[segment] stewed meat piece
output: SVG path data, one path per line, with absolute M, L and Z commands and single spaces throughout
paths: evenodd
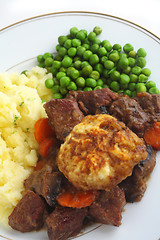
M 160 121 L 160 94 L 150 94 L 146 92 L 144 93 L 138 93 L 138 95 L 135 99 L 139 104 L 144 111 L 149 115 L 150 121 L 151 122 L 156 121 Z
M 55 131 L 56 135 L 56 136 L 59 140 L 64 141 L 65 137 L 71 132 L 74 126 L 81 122 L 82 118 L 83 118 L 83 114 L 80 110 L 76 101 L 75 100 L 67 99 L 52 99 L 44 105 L 46 113 L 47 113 L 49 120 L 49 122 L 53 130 Z
M 109 110 L 110 115 L 111 114 L 119 120 L 123 122 L 134 132 L 140 137 L 143 137 L 144 132 L 150 120 L 148 115 L 141 107 L 137 101 L 128 97 L 124 96 L 123 96 L 114 101 L 111 106 Z
M 84 218 L 86 217 L 87 213 L 87 208 L 83 208 L 79 209 L 66 207 L 57 206 L 55 210 L 48 216 L 46 220 L 48 235 L 50 240 L 64 240 L 77 234 L 81 231 L 83 224 Z
M 9 217 L 9 224 L 12 228 L 21 232 L 28 232 L 41 229 L 44 224 L 44 221 L 47 213 L 46 208 L 44 201 L 40 198 L 38 194 L 37 194 L 32 191 L 28 190 L 24 195 L 23 197 L 14 209 L 10 216 Z
M 147 187 L 146 182 L 146 181 L 152 172 L 155 166 L 156 162 L 156 151 L 149 145 L 147 145 L 147 150 L 148 154 L 146 159 L 144 161 L 140 161 L 134 168 L 131 176 L 128 177 L 123 181 L 119 184 L 120 188 L 125 192 L 126 201 L 129 202 L 135 202 L 140 201 L 144 194 Z
M 97 222 L 103 223 L 104 224 L 108 224 L 112 225 L 117 226 L 121 225 L 121 220 L 122 216 L 121 215 L 122 209 L 126 203 L 125 198 L 124 192 L 117 186 L 115 187 L 109 191 L 101 191 L 101 193 L 99 197 L 89 208 L 89 215 Z
M 43 168 L 37 171 L 35 171 L 25 180 L 24 184 L 26 189 L 28 189 L 32 190 L 38 194 L 44 197 L 49 206 L 54 207 L 56 203 L 56 198 L 59 193 L 61 188 L 62 174 L 58 171 L 56 172 L 52 171 L 52 167 L 46 164 Z
M 113 101 L 119 98 L 119 96 L 117 93 L 113 92 L 108 88 L 104 88 L 102 89 L 98 89 L 94 91 L 87 91 L 89 92 L 81 91 L 70 91 L 69 96 L 68 94 L 67 98 L 75 98 L 81 111 L 86 115 L 90 114 L 92 115 L 96 113 L 100 106 L 104 106 L 103 108 L 109 107 Z

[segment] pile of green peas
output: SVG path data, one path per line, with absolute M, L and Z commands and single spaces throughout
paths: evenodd
M 41 67 L 46 68 L 48 72 L 52 73 L 53 77 L 54 78 L 45 80 L 45 86 L 53 91 L 53 98 L 63 98 L 72 90 L 77 90 L 90 91 L 107 87 L 116 92 L 133 97 L 139 92 L 159 93 L 158 89 L 154 81 L 148 80 L 151 73 L 150 69 L 146 68 L 146 60 L 145 58 L 147 54 L 143 48 L 139 48 L 137 52 L 135 51 L 133 46 L 129 43 L 125 44 L 123 47 L 117 43 L 113 45 L 107 40 L 102 41 L 97 37 L 102 31 L 101 27 L 97 26 L 89 33 L 84 29 L 78 30 L 77 26 L 71 28 L 68 35 L 58 36 L 58 43 L 56 47 L 56 54 L 48 53 L 49 52 L 37 56 L 38 66 Z

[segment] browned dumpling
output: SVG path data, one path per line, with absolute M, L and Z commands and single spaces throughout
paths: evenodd
M 105 114 L 100 114 L 98 115 L 89 115 L 83 118 L 82 122 L 75 126 L 71 132 L 66 138 L 65 142 L 61 145 L 58 157 L 58 166 L 60 170 L 71 183 L 76 187 L 84 190 L 99 189 L 110 189 L 119 183 L 132 173 L 133 168 L 140 160 L 144 160 L 147 156 L 146 147 L 142 139 L 141 139 L 122 123 L 112 116 Z

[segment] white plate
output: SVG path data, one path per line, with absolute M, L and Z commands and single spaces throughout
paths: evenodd
M 78 27 L 80 29 L 86 29 L 88 32 L 93 30 L 94 26 L 101 26 L 103 31 L 100 37 L 102 39 L 108 39 L 112 44 L 117 43 L 123 45 L 126 43 L 131 43 L 137 51 L 141 46 L 146 50 L 148 54 L 146 58 L 147 62 L 147 67 L 152 70 L 151 79 L 157 83 L 157 87 L 160 89 L 159 73 L 160 39 L 145 29 L 132 23 L 119 18 L 103 14 L 80 12 L 66 12 L 64 13 L 56 13 L 43 16 L 37 17 L 20 22 L 0 31 L 0 72 L 5 71 L 16 71 L 21 72 L 22 70 L 29 69 L 36 64 L 36 56 L 45 52 L 54 52 L 58 36 L 68 34 L 70 28 L 74 26 Z M 156 240 L 160 239 L 160 189 L 159 185 L 160 181 L 160 157 L 158 152 L 157 157 L 157 164 L 148 183 L 148 188 L 141 202 L 132 204 L 127 204 L 123 213 L 122 225 L 120 227 L 116 227 L 104 225 L 96 225 L 85 230 L 78 238 L 82 240 L 94 240 L 99 239 L 103 240 L 107 239 L 112 240 Z M 20 240 L 47 240 L 47 234 L 45 231 L 23 234 L 13 230 L 0 227 L 0 239 Z

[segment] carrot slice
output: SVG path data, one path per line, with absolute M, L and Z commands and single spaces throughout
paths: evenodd
M 57 202 L 62 206 L 76 208 L 81 208 L 89 206 L 94 202 L 97 196 L 98 192 L 99 191 L 78 191 L 77 189 L 77 192 L 66 191 L 61 193 L 57 198 Z
M 144 135 L 144 139 L 146 142 L 146 143 L 150 145 L 154 148 L 158 150 L 160 150 L 160 122 L 155 122 L 151 127 L 146 130 Z
M 42 118 L 40 119 L 36 122 L 34 127 L 35 129 L 34 135 L 37 142 L 40 143 L 46 138 L 54 136 L 54 133 L 50 126 L 48 122 L 48 118 Z
M 48 137 L 50 138 L 45 138 L 40 144 L 39 149 L 39 153 L 42 157 L 46 157 L 48 154 L 50 148 L 57 143 L 56 139 L 53 137 Z

